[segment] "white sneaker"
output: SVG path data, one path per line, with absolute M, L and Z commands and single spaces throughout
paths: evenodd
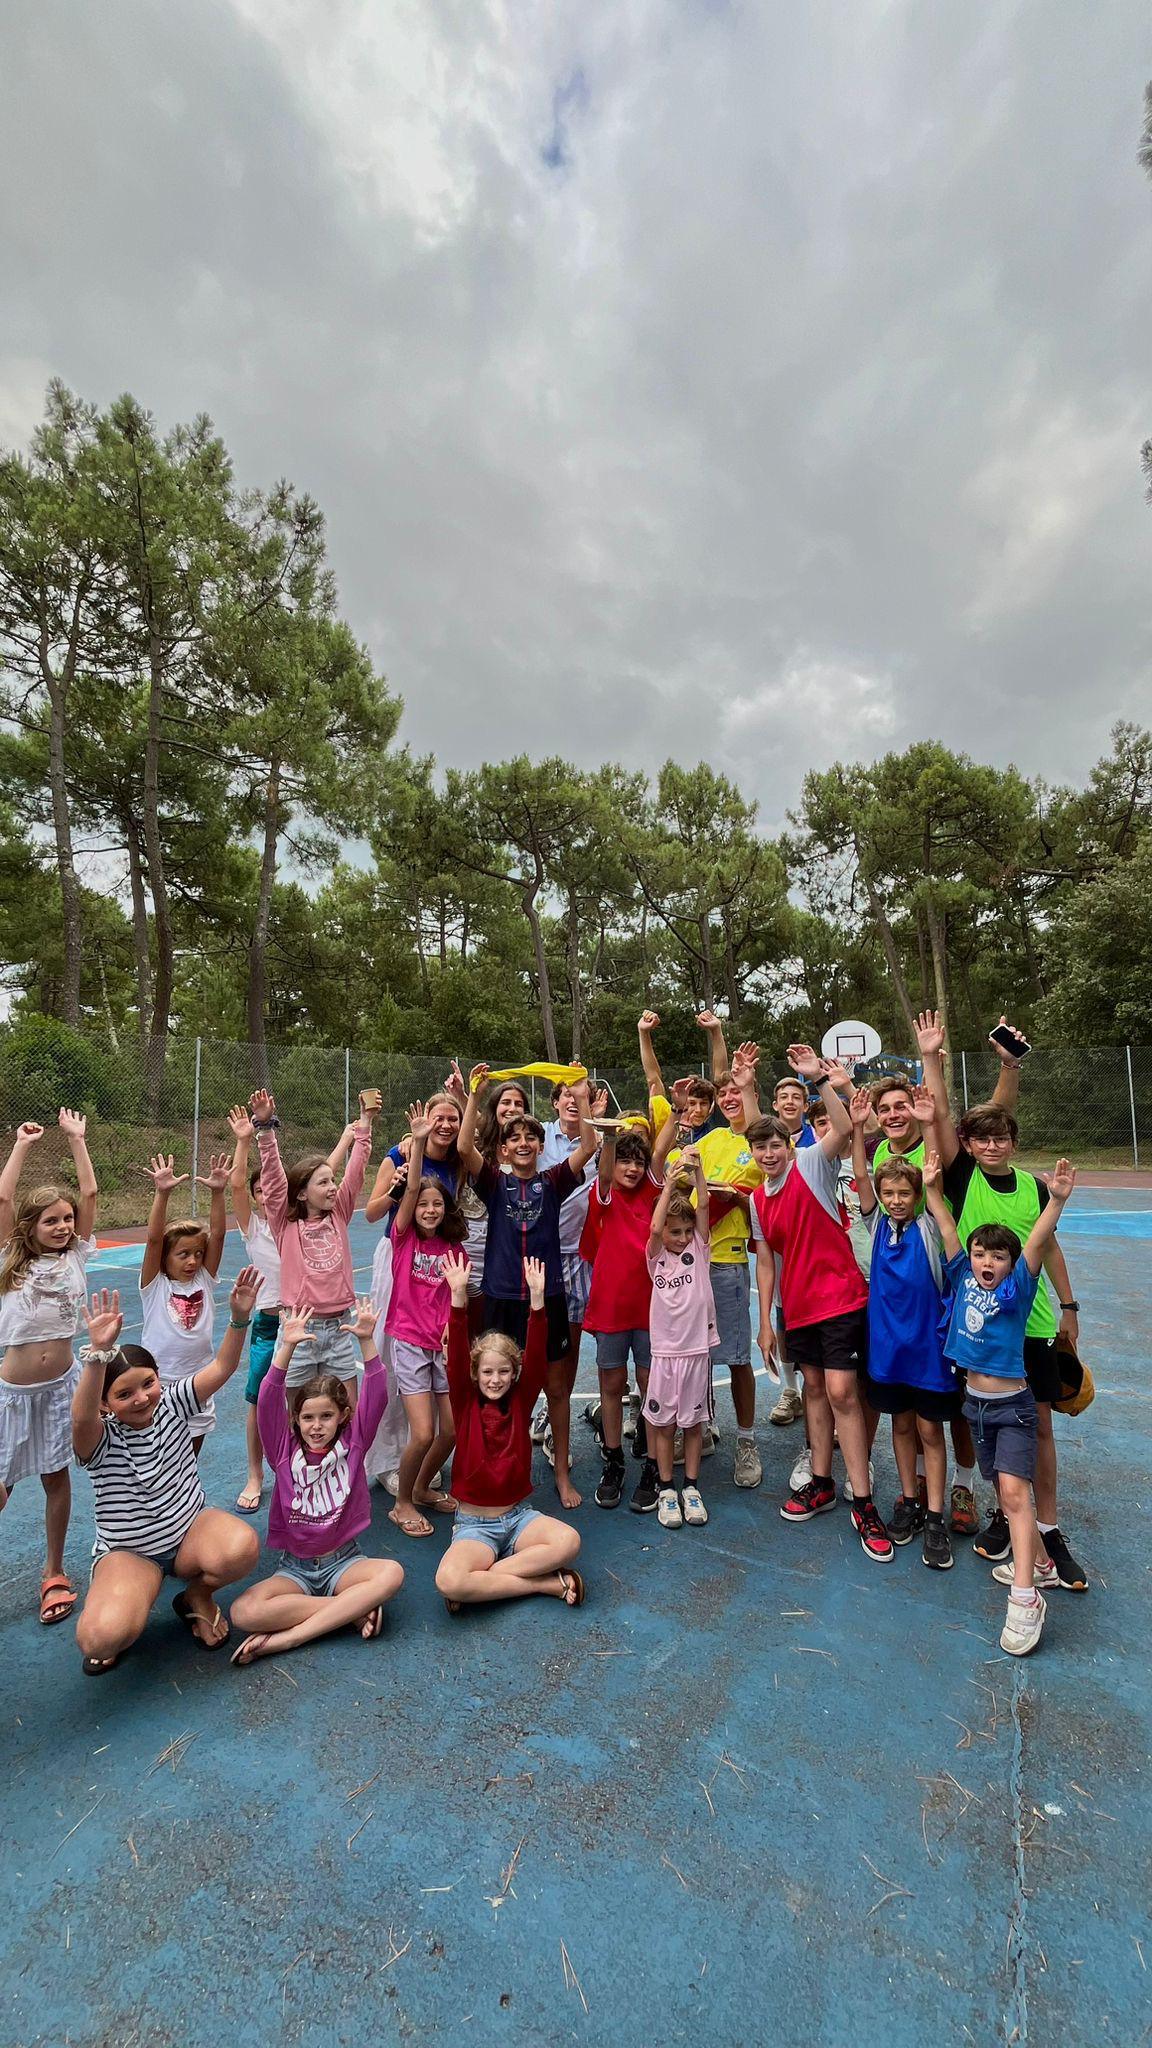
M 658 1519 L 660 1526 L 671 1529 L 681 1528 L 684 1519 L 676 1490 L 670 1486 L 660 1490 L 657 1507 Z
M 762 1464 L 754 1440 L 737 1437 L 733 1474 L 735 1485 L 740 1488 L 753 1488 L 761 1485 L 763 1474 Z
M 548 1414 L 546 1402 L 542 1400 L 537 1403 L 533 1412 L 530 1425 L 530 1439 L 535 1444 L 543 1444 L 548 1425 Z
M 1010 1655 L 1023 1656 L 1034 1650 L 1040 1639 L 1047 1611 L 1047 1604 L 1042 1595 L 1037 1593 L 1034 1604 L 1028 1604 L 1009 1598 L 1007 1614 L 1000 1639 L 1001 1648 Z
M 706 1458 L 714 1454 L 719 1442 L 719 1432 L 715 1425 L 706 1422 L 702 1425 L 701 1440 L 701 1459 Z
M 684 1464 L 684 1439 L 682 1429 L 677 1428 L 674 1433 L 673 1454 L 673 1461 L 674 1465 Z
M 798 1492 L 812 1480 L 812 1464 L 810 1447 L 807 1443 L 792 1469 L 789 1483 L 792 1494 Z
M 799 1392 L 784 1387 L 769 1415 L 770 1424 L 780 1427 L 789 1426 L 801 1418 L 803 1413 L 803 1403 Z
M 683 1520 L 689 1526 L 703 1526 L 709 1521 L 708 1513 L 697 1486 L 693 1484 L 686 1484 L 682 1493 Z
M 852 1502 L 855 1498 L 853 1489 L 850 1481 L 846 1475 L 842 1485 L 841 1492 L 842 1499 L 847 1502 Z M 869 1491 L 873 1491 L 874 1481 L 874 1464 L 870 1458 L 868 1467 L 869 1481 Z
M 1060 1584 L 1059 1575 L 1055 1566 L 1047 1557 L 1034 1567 L 1033 1583 L 1036 1588 L 1049 1589 Z M 1011 1587 L 1014 1583 L 1014 1566 L 1010 1560 L 994 1566 L 991 1575 L 997 1583 Z
M 550 1424 L 546 1424 L 541 1442 L 543 1453 L 548 1462 L 555 1468 L 555 1453 L 552 1429 Z

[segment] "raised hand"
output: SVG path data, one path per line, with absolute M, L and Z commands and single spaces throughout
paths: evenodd
M 698 1146 L 694 1143 L 689 1143 L 683 1147 L 675 1164 L 670 1163 L 666 1168 L 666 1178 L 675 1178 L 683 1171 L 694 1173 L 700 1158 Z
M 357 1297 L 355 1307 L 354 1318 L 351 1323 L 342 1323 L 340 1327 L 342 1331 L 352 1334 L 360 1341 L 371 1338 L 374 1332 L 377 1318 L 377 1312 L 369 1296 Z
M 846 1068 L 840 1061 L 834 1059 L 823 1061 L 823 1078 L 839 1093 L 850 1091 L 852 1087 L 852 1080 Z
M 922 1125 L 934 1123 L 936 1116 L 936 1106 L 930 1090 L 918 1083 L 912 1090 L 912 1113 L 915 1120 Z
M 269 1122 L 276 1114 L 275 1102 L 271 1092 L 265 1089 L 261 1089 L 254 1092 L 250 1099 L 249 1108 L 254 1122 Z
M 691 1080 L 696 1077 L 679 1077 L 673 1082 L 669 1091 L 669 1099 L 674 1109 L 678 1112 L 683 1111 L 687 1098 L 687 1091 Z
M 924 1185 L 926 1189 L 938 1186 L 942 1179 L 942 1169 L 939 1151 L 933 1150 L 927 1153 L 925 1159 L 922 1171 Z
M 1020 1064 L 1021 1052 L 1015 1053 L 997 1040 L 993 1035 L 989 1033 L 989 1042 L 1003 1064 L 1015 1066 Z M 1022 1052 L 1030 1047 L 1026 1035 L 1008 1021 L 1005 1015 L 1001 1015 L 996 1028 L 1011 1033 L 1018 1042 Z
M 790 1064 L 800 1077 L 809 1081 L 818 1082 L 823 1078 L 823 1061 L 811 1046 L 801 1043 L 789 1045 L 786 1052 L 786 1056 Z
M 857 1088 L 852 1094 L 848 1102 L 849 1116 L 854 1127 L 862 1127 L 867 1123 L 872 1112 L 872 1103 L 870 1091 L 866 1088 Z
M 305 1340 L 310 1334 L 313 1315 L 313 1310 L 309 1307 L 301 1305 L 285 1308 L 282 1313 L 280 1332 L 280 1343 L 294 1346 Z
M 249 1143 L 253 1135 L 253 1124 L 248 1110 L 243 1105 L 234 1105 L 228 1113 L 229 1126 L 238 1145 Z
M 22 1148 L 27 1148 L 39 1142 L 44 1137 L 44 1127 L 34 1122 L 29 1121 L 21 1124 L 16 1133 L 15 1143 Z
M 420 1100 L 410 1105 L 407 1114 L 413 1145 L 425 1146 L 431 1130 L 431 1121 L 425 1112 L 424 1105 Z
M 523 1272 L 529 1295 L 530 1307 L 534 1310 L 543 1309 L 545 1296 L 545 1267 L 543 1261 L 526 1257 L 523 1262 Z
M 207 1176 L 196 1175 L 197 1185 L 206 1187 L 214 1192 L 221 1191 L 227 1186 L 232 1164 L 231 1155 L 225 1154 L 211 1154 L 209 1161 L 209 1172 Z
M 712 1010 L 700 1010 L 696 1016 L 696 1022 L 705 1032 L 720 1028 L 720 1021 Z
M 110 1350 L 117 1344 L 123 1325 L 119 1292 L 105 1289 L 94 1292 L 89 1303 L 83 1310 L 91 1348 L 100 1351 Z
M 86 1134 L 86 1115 L 61 1107 L 58 1114 L 58 1125 L 70 1144 L 83 1141 Z
M 638 1029 L 643 1032 L 650 1033 L 660 1026 L 660 1017 L 654 1010 L 645 1008 L 638 1021 Z
M 606 1087 L 599 1086 L 592 1101 L 592 1117 L 597 1118 L 607 1115 L 609 1104 L 609 1095 Z
M 479 1091 L 487 1081 L 490 1070 L 490 1063 L 482 1061 L 474 1065 L 469 1071 L 468 1084 L 470 1091 L 474 1093 Z
M 459 1063 L 453 1058 L 450 1071 L 444 1082 L 444 1093 L 451 1095 L 461 1108 L 466 1104 L 468 1091 Z
M 238 1274 L 230 1292 L 229 1301 L 230 1314 L 236 1320 L 246 1319 L 250 1317 L 263 1283 L 262 1277 L 255 1266 L 245 1266 Z
M 150 1158 L 148 1166 L 140 1171 L 152 1179 L 157 1193 L 169 1193 L 177 1187 L 186 1183 L 189 1177 L 187 1174 L 177 1175 L 174 1170 L 174 1156 L 170 1154 L 166 1157 L 162 1154 L 157 1154 Z
M 1059 1202 L 1065 1202 L 1071 1196 L 1076 1183 L 1077 1171 L 1067 1158 L 1061 1157 L 1057 1161 L 1054 1169 L 1048 1177 L 1048 1188 L 1051 1197 Z
M 358 1100 L 362 1119 L 370 1120 L 380 1113 L 382 1108 L 382 1093 L 379 1088 L 372 1087 L 359 1091 Z
M 462 1308 L 467 1305 L 468 1287 L 472 1272 L 471 1262 L 461 1253 L 445 1254 L 441 1261 L 441 1274 L 449 1287 L 453 1307 Z
M 759 1047 L 751 1042 L 745 1042 L 738 1047 L 732 1056 L 731 1069 L 733 1082 L 739 1089 L 755 1085 L 756 1069 L 759 1058 Z
M 916 1017 L 914 1026 L 918 1049 L 922 1057 L 926 1058 L 941 1053 L 945 1042 L 942 1014 L 935 1010 L 924 1010 Z

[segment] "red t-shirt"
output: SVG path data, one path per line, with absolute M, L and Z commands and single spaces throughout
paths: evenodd
M 839 1160 L 827 1158 L 819 1144 L 796 1152 L 774 1193 L 766 1185 L 756 1189 L 752 1198 L 752 1239 L 765 1242 L 784 1262 L 777 1276 L 779 1299 L 786 1327 L 799 1329 L 867 1306 L 868 1290 L 847 1234 L 845 1214 L 836 1200 Z
M 602 1198 L 598 1182 L 593 1185 L 581 1248 L 582 1255 L 594 1261 L 584 1328 L 593 1333 L 609 1333 L 648 1328 L 652 1286 L 646 1255 L 652 1221 L 663 1183 L 648 1173 L 634 1190 L 615 1186 Z
M 532 1492 L 530 1423 L 532 1412 L 547 1373 L 546 1341 L 547 1319 L 543 1311 L 530 1313 L 520 1375 L 502 1404 L 482 1398 L 471 1376 L 468 1310 L 451 1308 L 446 1366 L 456 1437 L 452 1468 L 452 1482 L 456 1498 L 477 1507 L 502 1507 L 520 1503 Z

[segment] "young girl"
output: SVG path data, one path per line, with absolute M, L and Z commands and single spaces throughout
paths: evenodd
M 630 1506 L 638 1514 L 656 1508 L 660 1486 L 657 1466 L 647 1444 L 643 1420 L 651 1354 L 648 1326 L 652 1287 L 646 1258 L 654 1214 L 662 1192 L 664 1162 L 678 1132 L 672 1117 L 664 1121 L 653 1154 L 645 1131 L 606 1132 L 582 1242 L 585 1257 L 594 1261 L 584 1325 L 595 1336 L 605 1466 L 595 1496 L 598 1506 L 617 1508 L 624 1488 L 623 1411 L 631 1355 L 641 1396 L 641 1416 L 632 1450 L 643 1461 Z
M 276 1137 L 279 1124 L 272 1095 L 263 1089 L 252 1096 L 249 1107 L 260 1150 L 262 1188 L 267 1219 L 280 1255 L 282 1296 L 314 1312 L 307 1336 L 297 1344 L 286 1379 L 289 1389 L 323 1372 L 344 1379 L 353 1403 L 363 1368 L 359 1348 L 344 1324 L 356 1301 L 348 1226 L 360 1194 L 371 1149 L 373 1110 L 366 1109 L 364 1094 L 345 1176 L 338 1184 L 327 1156 L 308 1153 L 285 1174 Z
M 366 1642 L 381 1634 L 384 1604 L 399 1590 L 405 1575 L 397 1562 L 365 1556 L 357 1539 L 371 1519 L 364 1455 L 387 1403 L 386 1378 L 374 1339 L 375 1313 L 370 1299 L 363 1298 L 344 1331 L 358 1342 L 364 1361 L 364 1385 L 354 1411 L 342 1378 L 327 1374 L 314 1377 L 285 1398 L 285 1378 L 294 1350 L 307 1337 L 311 1310 L 286 1310 L 279 1347 L 258 1395 L 258 1415 L 263 1448 L 275 1477 L 267 1538 L 283 1550 L 275 1574 L 247 1589 L 232 1606 L 236 1625 L 250 1632 L 231 1658 L 238 1665 L 296 1648 L 323 1634 L 354 1624 Z
M 118 1294 L 94 1294 L 87 1316 L 89 1342 L 72 1405 L 73 1442 L 77 1459 L 90 1471 L 96 1495 L 96 1536 L 91 1584 L 76 1630 L 85 1676 L 105 1676 L 143 1631 L 166 1575 L 186 1582 L 172 1606 L 204 1651 L 216 1651 L 229 1635 L 229 1626 L 215 1599 L 218 1589 L 245 1576 L 256 1563 L 260 1545 L 255 1531 L 232 1514 L 207 1506 L 196 1458 L 191 1425 L 236 1370 L 261 1280 L 254 1267 L 242 1269 L 230 1291 L 230 1321 L 216 1356 L 193 1376 L 163 1381 L 147 1348 L 117 1343 L 123 1325 Z
M 71 1502 L 71 1399 L 80 1372 L 71 1355 L 85 1300 L 85 1266 L 92 1252 L 97 1183 L 85 1142 L 86 1118 L 62 1107 L 57 1120 L 71 1151 L 76 1172 L 77 1194 L 53 1184 L 33 1188 L 17 1204 L 16 1189 L 29 1154 L 45 1135 L 40 1124 L 22 1123 L 0 1180 L 0 1509 L 16 1480 L 38 1474 L 45 1494 L 46 1560 L 40 1586 L 40 1622 L 46 1626 L 61 1622 L 73 1611 L 77 1595 L 62 1566 Z
M 441 1261 L 466 1237 L 467 1225 L 456 1203 L 441 1183 L 424 1173 L 425 1152 L 432 1121 L 415 1104 L 409 1114 L 412 1141 L 406 1188 L 392 1229 L 392 1290 L 384 1327 L 392 1342 L 392 1366 L 409 1425 L 409 1439 L 400 1459 L 397 1498 L 388 1518 L 407 1536 L 419 1538 L 432 1535 L 432 1526 L 420 1511 L 422 1505 L 453 1513 L 456 1500 L 429 1484 L 452 1450 L 454 1433 L 443 1354 L 443 1334 L 450 1306 Z
M 265 1213 L 260 1170 L 249 1172 L 249 1148 L 254 1129 L 248 1111 L 238 1104 L 229 1111 L 228 1121 L 235 1141 L 230 1177 L 231 1206 L 250 1262 L 262 1276 L 260 1304 L 253 1319 L 245 1393 L 248 1471 L 246 1483 L 235 1504 L 245 1514 L 258 1513 L 263 1493 L 263 1459 L 256 1410 L 259 1389 L 272 1361 L 278 1336 L 281 1294 L 280 1262 L 278 1249 Z M 327 1161 L 334 1174 L 340 1170 L 354 1139 L 355 1126 L 349 1124 Z
M 659 1475 L 658 1519 L 662 1527 L 703 1526 L 709 1518 L 698 1487 L 704 1424 L 712 1418 L 711 1350 L 719 1341 L 710 1273 L 709 1248 L 709 1191 L 696 1146 L 687 1146 L 669 1174 L 653 1215 L 647 1247 L 647 1265 L 652 1285 L 650 1313 L 651 1361 L 643 1410 L 653 1436 Z M 685 1486 L 679 1499 L 674 1484 L 674 1441 L 677 1428 L 683 1431 Z M 695 1176 L 696 1208 L 676 1183 L 682 1168 Z
M 167 1209 L 172 1190 L 188 1181 L 188 1175 L 175 1175 L 172 1155 L 158 1154 L 143 1171 L 153 1180 L 154 1190 L 139 1281 L 143 1313 L 141 1344 L 154 1360 L 161 1382 L 185 1379 L 210 1363 L 213 1356 L 214 1291 L 226 1230 L 225 1194 L 230 1164 L 227 1155 L 211 1155 L 209 1176 L 197 1178 L 197 1184 L 211 1189 L 208 1226 L 192 1220 L 168 1224 Z M 210 1403 L 189 1422 L 198 1456 L 204 1436 L 215 1428 L 215 1411 Z
M 458 1498 L 453 1539 L 438 1568 L 435 1581 L 452 1614 L 466 1604 L 538 1594 L 551 1595 L 574 1607 L 583 1603 L 585 1592 L 582 1576 L 571 1566 L 581 1547 L 577 1530 L 531 1508 L 531 1411 L 547 1373 L 544 1263 L 525 1258 L 522 1271 L 529 1302 L 528 1333 L 524 1351 L 507 1335 L 490 1331 L 469 1344 L 467 1306 L 470 1273 L 467 1259 L 452 1256 L 443 1262 L 451 1297 L 447 1370 L 456 1434 L 454 1485 Z
M 945 1357 L 942 1315 L 947 1292 L 940 1235 L 933 1220 L 923 1212 L 923 1176 L 920 1168 L 900 1156 L 891 1156 L 869 1175 L 864 1134 L 872 1111 L 872 1091 L 860 1088 L 851 1097 L 852 1160 L 862 1221 L 872 1238 L 868 1308 L 868 1402 L 875 1411 L 892 1417 L 893 1448 L 901 1486 L 888 1526 L 892 1542 L 903 1546 L 923 1529 L 922 1563 L 931 1569 L 949 1570 L 955 1562 L 943 1516 L 947 1470 L 947 1446 L 944 1427 L 961 1413 L 964 1388 L 954 1368 Z M 928 1509 L 920 1507 L 916 1473 L 918 1439 L 924 1450 Z

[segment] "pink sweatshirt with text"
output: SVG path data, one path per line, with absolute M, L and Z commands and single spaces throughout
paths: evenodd
M 361 1191 L 371 1148 L 371 1132 L 357 1132 L 333 1210 L 329 1215 L 311 1221 L 288 1217 L 286 1177 L 274 1130 L 261 1130 L 257 1133 L 260 1151 L 261 1184 L 267 1220 L 279 1250 L 281 1265 L 281 1303 L 309 1307 L 319 1316 L 343 1315 L 355 1302 L 355 1288 L 348 1225 Z

